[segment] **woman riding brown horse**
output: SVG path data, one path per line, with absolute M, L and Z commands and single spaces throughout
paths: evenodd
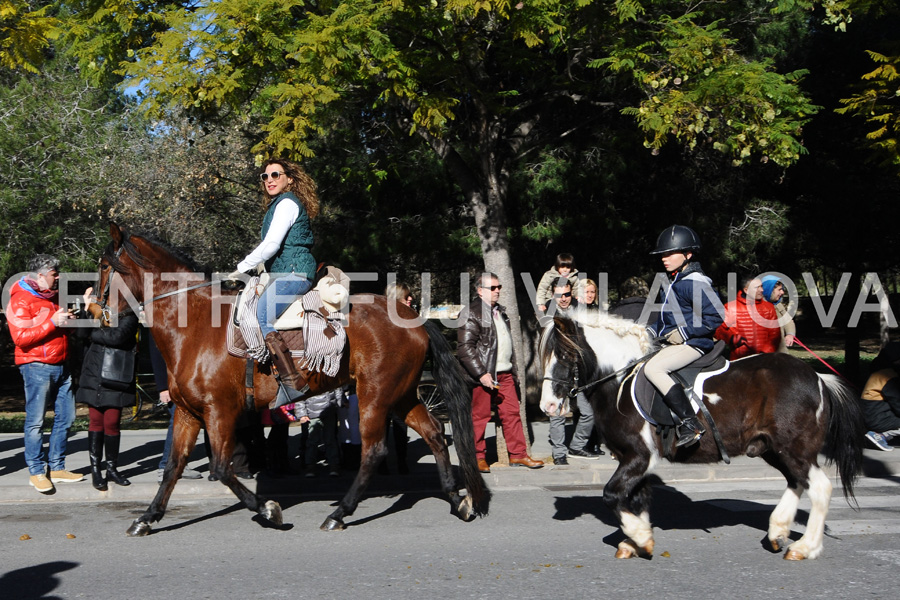
M 155 340 L 169 371 L 169 390 L 176 407 L 172 453 L 157 494 L 145 513 L 136 519 L 126 533 L 131 536 L 147 535 L 153 522 L 163 518 L 167 502 L 193 448 L 201 425 L 205 423 L 212 451 L 210 470 L 249 508 L 276 525 L 283 524 L 279 504 L 259 498 L 236 478 L 231 465 L 235 426 L 250 397 L 246 361 L 226 352 L 226 334 L 230 303 L 218 293 L 218 280 L 195 284 L 199 274 L 190 261 L 146 238 L 128 234 L 113 223 L 110 228 L 112 240 L 100 260 L 101 299 L 111 311 L 144 309 Z M 346 325 L 347 342 L 339 372 L 333 377 L 303 370 L 313 395 L 355 381 L 359 401 L 362 460 L 356 479 L 336 510 L 321 524 L 324 531 L 344 528 L 343 517 L 353 514 L 370 479 L 387 452 L 384 440 L 388 411 L 393 411 L 420 435 L 435 455 L 442 488 L 460 518 L 467 520 L 487 514 L 490 494 L 477 468 L 467 388 L 459 366 L 446 341 L 432 323 L 405 327 L 390 322 L 384 296 L 362 295 L 352 297 Z M 440 424 L 417 399 L 416 389 L 429 346 L 433 354 L 435 377 L 449 406 L 456 450 L 467 495 L 461 496 Z M 276 395 L 277 385 L 268 365 L 257 364 L 252 367 L 252 400 L 254 409 L 265 408 Z M 418 318 L 413 310 L 402 306 L 396 308 L 407 325 Z M 140 307 L 124 308 L 122 299 L 130 294 Z

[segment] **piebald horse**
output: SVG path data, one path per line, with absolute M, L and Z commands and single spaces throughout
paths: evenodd
M 824 450 L 827 460 L 836 464 L 846 499 L 853 500 L 853 484 L 861 469 L 863 421 L 854 393 L 835 376 L 819 374 L 807 364 L 786 354 L 761 354 L 734 361 L 727 370 L 706 380 L 702 393 L 728 454 L 760 457 L 787 478 L 787 488 L 770 517 L 767 538 L 774 552 L 786 546 L 802 492 L 807 491 L 812 504 L 804 536 L 786 548 L 785 560 L 814 559 L 822 553 L 825 522 L 832 491 L 830 479 L 818 464 L 818 453 Z M 631 399 L 621 392 L 631 366 L 656 349 L 644 326 L 614 315 L 582 312 L 571 319 L 557 318 L 543 330 L 539 354 L 545 373 L 540 408 L 550 416 L 568 412 L 569 392 L 579 383 L 599 382 L 587 392 L 604 440 L 620 464 L 604 488 L 603 501 L 616 515 L 626 539 L 619 543 L 616 558 L 652 557 L 654 541 L 649 512 L 652 491 L 648 473 L 664 455 L 661 435 L 639 413 Z M 676 449 L 671 461 L 687 463 L 712 463 L 722 459 L 710 431 L 696 444 Z
M 201 425 L 205 424 L 211 447 L 210 471 L 249 508 L 276 525 L 282 525 L 282 510 L 276 502 L 258 497 L 236 478 L 231 462 L 236 424 L 252 393 L 251 408 L 261 410 L 276 396 L 277 384 L 268 365 L 251 365 L 252 388 L 247 385 L 247 362 L 228 353 L 225 346 L 230 303 L 215 295 L 218 283 L 209 279 L 196 286 L 178 282 L 177 275 L 198 271 L 187 258 L 157 242 L 124 231 L 114 223 L 110 227 L 112 240 L 101 257 L 98 289 L 103 290 L 101 301 L 113 311 L 128 310 L 115 290 L 127 289 L 152 318 L 149 328 L 167 366 L 171 396 L 176 405 L 173 447 L 159 490 L 146 512 L 135 520 L 126 533 L 132 537 L 149 534 L 152 523 L 163 518 L 168 501 L 195 444 Z M 443 491 L 449 496 L 452 508 L 463 521 L 487 514 L 491 494 L 477 469 L 469 393 L 462 370 L 445 339 L 432 323 L 416 324 L 417 313 L 400 303 L 390 309 L 384 296 L 352 295 L 346 326 L 347 343 L 338 373 L 333 378 L 318 372 L 303 371 L 314 395 L 355 382 L 359 405 L 362 460 L 356 479 L 338 506 L 320 527 L 324 530 L 344 529 L 343 518 L 354 512 L 375 470 L 388 452 L 384 441 L 389 410 L 418 432 L 434 454 Z M 416 389 L 429 347 L 433 357 L 435 379 L 449 409 L 459 467 L 467 494 L 462 497 L 440 424 L 417 398 Z M 394 323 L 389 316 L 394 309 L 403 323 Z

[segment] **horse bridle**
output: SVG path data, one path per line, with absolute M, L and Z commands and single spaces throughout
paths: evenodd
M 596 380 L 578 387 L 579 373 L 577 363 L 574 368 L 573 386 L 567 394 L 567 398 L 571 400 L 581 393 L 612 379 L 618 375 L 629 370 L 656 355 L 662 348 L 659 348 L 631 362 L 625 366 L 610 373 Z M 543 376 L 543 380 L 557 383 L 568 384 L 568 380 L 559 379 L 547 376 Z
M 99 305 L 101 309 L 102 320 L 109 324 L 113 315 L 107 303 L 109 296 L 111 284 L 111 280 L 116 271 L 112 263 L 108 263 L 108 274 L 100 300 Z M 218 282 L 212 279 L 211 281 L 183 288 L 178 289 L 155 296 L 138 304 L 138 310 L 143 311 L 146 305 L 161 299 L 181 294 L 193 290 L 211 286 Z M 129 306 L 127 309 L 116 312 L 116 317 L 132 313 L 136 313 L 135 309 Z M 124 249 L 124 240 L 115 253 L 114 259 L 118 260 Z

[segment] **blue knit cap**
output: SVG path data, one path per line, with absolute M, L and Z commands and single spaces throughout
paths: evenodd
M 767 275 L 761 278 L 762 286 L 763 291 L 765 299 L 774 304 L 780 303 L 781 298 L 773 302 L 771 298 L 772 293 L 775 287 L 780 281 L 778 278 L 773 275 Z

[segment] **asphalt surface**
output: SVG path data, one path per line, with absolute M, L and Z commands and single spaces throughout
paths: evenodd
M 87 475 L 83 481 L 57 485 L 54 493 L 41 494 L 29 485 L 21 434 L 0 434 L 0 503 L 80 501 L 130 501 L 149 502 L 158 489 L 157 468 L 166 433 L 164 429 L 122 431 L 119 471 L 131 479 L 132 485 L 123 487 L 110 483 L 106 493 L 94 490 L 90 482 L 86 432 L 71 434 L 68 445 L 67 470 Z M 618 464 L 608 453 L 596 460 L 569 458 L 569 466 L 556 466 L 551 463 L 547 422 L 532 422 L 530 426 L 533 438 L 531 455 L 550 463 L 539 469 L 512 467 L 494 462 L 490 473 L 484 475 L 487 484 L 494 490 L 567 486 L 603 485 L 614 472 Z M 731 483 L 737 486 L 743 481 L 783 481 L 781 475 L 758 458 L 734 457 L 731 464 L 681 465 L 662 461 L 653 472 L 667 483 Z M 370 494 L 440 491 L 433 457 L 422 440 L 410 429 L 409 456 L 411 475 L 398 475 L 393 455 L 389 457 L 389 475 L 375 477 L 369 489 Z M 242 481 L 253 491 L 271 497 L 287 494 L 336 494 L 346 490 L 355 475 L 354 471 L 344 471 L 339 478 L 328 478 L 323 468 L 316 479 L 308 479 L 299 474 L 275 478 L 260 473 L 255 480 Z M 234 498 L 232 492 L 220 483 L 207 480 L 208 464 L 201 442 L 191 456 L 190 467 L 204 473 L 204 479 L 181 479 L 176 486 L 172 499 Z M 863 479 L 900 481 L 900 451 L 886 452 L 874 449 L 865 441 Z M 292 455 L 299 445 L 299 428 L 291 428 L 290 444 Z M 493 434 L 493 425 L 488 426 L 489 453 Z M 832 467 L 824 468 L 833 479 L 836 473 Z M 451 460 L 457 461 L 451 444 Z M 837 482 L 834 495 L 839 495 Z

